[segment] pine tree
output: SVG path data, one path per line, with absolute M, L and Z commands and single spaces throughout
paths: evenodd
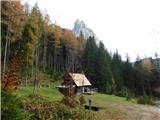
M 116 86 L 116 91 L 121 91 L 124 84 L 123 77 L 123 71 L 122 73 L 123 69 L 123 64 L 121 58 L 121 57 L 118 53 L 118 51 L 115 52 L 117 53 L 114 53 L 112 61 L 112 71 Z
M 88 41 L 87 39 L 86 47 L 84 51 L 83 59 L 83 63 L 84 71 L 87 77 L 91 82 L 94 87 L 96 87 L 96 81 L 95 83 L 96 79 L 96 74 L 97 70 L 96 72 L 97 64 L 96 60 L 97 56 L 98 48 L 96 44 L 95 39 L 93 37 L 89 37 Z
M 135 77 L 134 73 L 135 73 L 131 63 L 130 60 L 130 58 L 128 54 L 126 54 L 126 60 L 123 65 L 123 73 L 124 85 L 129 88 L 133 90 L 136 86 L 133 84 L 135 84 L 134 80 L 135 82 L 134 77 Z
M 112 81 L 112 77 L 111 66 L 109 64 L 109 59 L 107 59 L 107 51 L 106 51 L 102 42 L 99 43 L 99 44 L 97 60 L 96 75 L 96 85 L 101 92 L 110 93 L 111 93 L 112 89 L 112 85 L 111 87 Z

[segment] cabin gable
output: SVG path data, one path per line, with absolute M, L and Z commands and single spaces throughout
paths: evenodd
M 84 74 L 76 73 L 66 73 L 63 77 L 63 81 L 60 86 L 56 86 L 58 87 L 60 92 L 66 96 L 72 96 L 76 94 L 77 93 L 77 89 L 80 88 L 86 87 L 87 86 L 91 86 L 91 84 L 87 78 L 86 78 Z

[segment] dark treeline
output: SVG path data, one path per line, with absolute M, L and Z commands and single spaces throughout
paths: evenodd
M 126 61 L 122 61 L 121 57 L 118 51 L 111 56 L 101 41 L 98 45 L 93 37 L 89 37 L 86 41 L 81 33 L 80 37 L 76 37 L 74 33 L 70 30 L 61 28 L 61 27 L 51 22 L 49 16 L 46 12 L 42 12 L 36 4 L 30 11 L 28 4 L 21 5 L 19 1 L 10 2 L 2 1 L 1 26 L 2 43 L 1 47 L 2 55 L 1 59 L 2 63 L 2 79 L 4 79 L 4 74 L 9 68 L 7 67 L 13 57 L 17 55 L 21 55 L 23 59 L 24 64 L 21 68 L 21 76 L 24 84 L 27 85 L 29 80 L 35 80 L 39 76 L 39 72 L 42 71 L 48 73 L 52 75 L 54 79 L 58 79 L 57 76 L 64 72 L 84 72 L 94 87 L 98 88 L 99 91 L 104 93 L 125 96 L 129 94 L 138 95 L 153 95 L 153 89 L 160 84 L 160 73 L 158 61 L 158 56 L 155 60 L 150 58 L 141 60 L 139 58 L 135 63 L 131 63 L 128 54 L 126 57 Z
M 158 66 L 159 62 L 156 62 L 160 60 L 158 58 L 154 59 L 151 58 L 139 59 L 134 63 L 131 63 L 128 55 L 126 55 L 126 61 L 122 60 L 120 55 L 117 50 L 113 55 L 109 54 L 107 50 L 101 41 L 97 46 L 94 38 L 90 37 L 87 41 L 86 48 L 85 48 L 83 61 L 84 65 L 84 69 L 87 76 L 91 81 L 94 87 L 96 87 L 102 92 L 110 94 L 115 94 L 120 96 L 133 95 L 153 95 L 154 88 L 160 85 L 160 70 Z

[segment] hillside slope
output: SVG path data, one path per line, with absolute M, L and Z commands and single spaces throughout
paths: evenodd
M 100 108 L 99 111 L 96 112 L 97 115 L 100 120 L 159 120 L 160 118 L 160 109 L 156 107 L 148 105 L 143 105 L 137 104 L 135 100 L 127 101 L 126 100 L 124 97 L 119 97 L 112 95 L 108 95 L 97 93 L 98 94 L 90 95 L 84 95 L 84 96 L 86 100 L 86 104 L 88 104 L 88 99 L 91 99 L 92 101 L 92 105 Z M 48 87 L 43 87 L 41 88 L 37 88 L 35 92 L 35 93 L 40 95 L 44 97 L 50 101 L 59 101 L 62 99 L 63 95 L 54 87 L 46 88 Z M 21 89 L 20 96 L 24 96 L 23 97 L 33 93 L 33 87 L 22 87 Z M 78 98 L 82 95 L 77 95 L 77 99 L 80 99 Z

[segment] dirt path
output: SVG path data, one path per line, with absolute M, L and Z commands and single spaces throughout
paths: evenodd
M 150 106 L 146 107 L 142 106 L 144 107 L 140 107 L 139 112 L 141 119 L 142 120 L 160 120 L 160 109 L 159 108 Z
M 152 106 L 146 105 L 125 105 L 121 104 L 123 105 L 117 105 L 118 107 L 122 109 L 122 110 L 128 114 L 128 118 L 131 120 L 160 120 L 160 108 Z
M 101 110 L 97 113 L 103 118 L 100 119 L 111 120 L 160 120 L 160 108 L 152 106 L 146 105 L 132 104 L 116 103 L 112 103 L 114 104 L 105 105 L 105 108 L 103 105 L 103 110 Z
M 127 101 L 122 97 L 113 96 L 111 95 L 96 94 L 91 96 L 90 96 L 87 98 L 92 98 L 93 103 L 91 104 L 94 106 L 95 106 L 99 107 L 99 111 L 97 111 L 97 113 L 99 120 L 160 120 L 160 107 L 158 103 L 156 108 L 156 106 L 147 105 L 137 104 L 136 105 L 136 101 Z M 159 104 L 159 101 L 157 101 L 158 102 Z

